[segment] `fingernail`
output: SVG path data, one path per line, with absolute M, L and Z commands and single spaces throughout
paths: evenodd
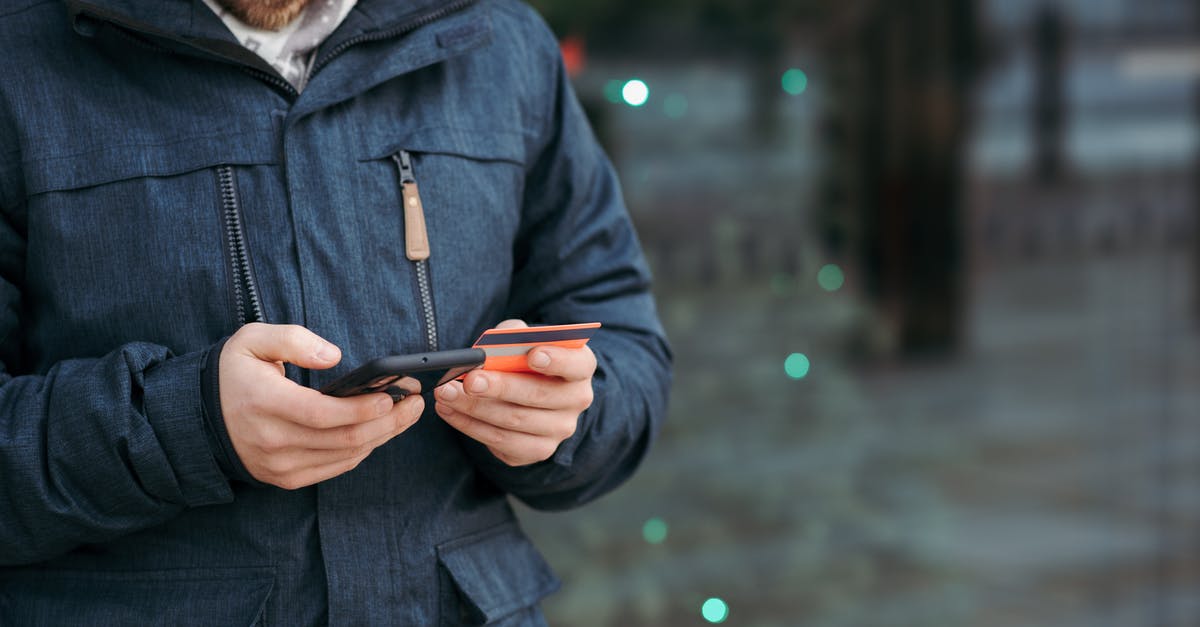
M 530 356 L 528 360 L 529 365 L 535 368 L 544 368 L 550 365 L 551 359 L 549 355 L 544 351 L 537 351 Z
M 448 401 L 453 401 L 458 398 L 458 391 L 454 383 L 451 383 L 438 387 L 436 391 L 437 396 L 443 400 Z
M 476 374 L 471 380 L 468 385 L 470 393 L 479 394 L 486 392 L 488 388 L 488 382 L 486 377 L 480 374 Z
M 448 406 L 438 402 L 435 406 L 435 410 L 437 414 L 444 417 L 449 416 L 454 414 L 454 410 Z

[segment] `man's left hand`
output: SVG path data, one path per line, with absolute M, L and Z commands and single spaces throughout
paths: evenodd
M 517 373 L 474 370 L 462 382 L 454 381 L 441 386 L 435 392 L 435 411 L 451 426 L 485 445 L 498 459 L 511 466 L 522 466 L 549 459 L 561 443 L 575 433 L 580 414 L 591 405 L 593 398 L 592 379 L 597 365 L 594 353 L 587 347 L 571 349 L 553 346 L 541 346 L 529 351 L 528 364 L 535 373 Z M 496 328 L 518 328 L 528 326 L 520 320 L 505 320 Z

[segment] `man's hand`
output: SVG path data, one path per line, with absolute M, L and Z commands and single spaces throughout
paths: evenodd
M 424 400 L 415 393 L 395 405 L 387 394 L 379 393 L 339 399 L 296 384 L 284 376 L 284 362 L 311 369 L 327 369 L 340 362 L 340 350 L 302 326 L 255 324 L 244 325 L 226 342 L 219 358 L 220 405 L 233 447 L 249 473 L 260 481 L 288 489 L 304 487 L 347 472 L 364 460 L 373 450 L 413 425 L 423 412 Z
M 550 458 L 561 443 L 575 433 L 580 414 L 591 405 L 593 398 L 592 380 L 597 364 L 593 352 L 586 347 L 575 349 L 545 346 L 533 349 L 528 355 L 528 364 L 538 374 L 497 372 L 474 370 L 462 382 L 454 381 L 437 388 L 435 410 L 449 424 L 461 432 L 485 445 L 500 460 L 511 466 L 527 465 Z M 528 326 L 520 320 L 505 320 L 497 328 L 518 328 Z

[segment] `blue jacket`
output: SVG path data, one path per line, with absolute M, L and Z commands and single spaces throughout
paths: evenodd
M 625 480 L 643 458 L 664 412 L 671 359 L 649 292 L 648 272 L 610 165 L 595 141 L 565 77 L 555 40 L 532 10 L 512 0 L 410 1 L 363 0 L 322 47 L 311 80 L 299 96 L 258 57 L 239 45 L 200 0 L 10 0 L 0 4 L 0 490 L 0 625 L 78 625 L 523 624 L 541 621 L 537 603 L 558 581 L 516 524 L 507 494 L 540 509 L 565 509 L 592 500 Z M 379 355 L 467 347 L 481 331 L 510 316 L 540 323 L 603 322 L 590 345 L 598 357 L 594 403 L 550 461 L 511 468 L 430 412 L 348 474 L 291 492 L 255 483 L 241 467 L 204 396 L 212 348 L 248 320 L 302 324 L 341 347 L 344 361 L 331 371 L 287 370 L 290 377 L 313 388 Z M 406 258 L 398 158 L 409 154 L 426 213 L 432 255 L 422 263 Z

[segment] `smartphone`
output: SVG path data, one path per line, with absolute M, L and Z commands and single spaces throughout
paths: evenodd
M 487 356 L 485 350 L 478 348 L 463 349 L 381 357 L 373 360 L 338 378 L 320 389 L 323 394 L 340 397 L 379 392 L 388 393 L 396 402 L 410 394 L 428 391 L 483 365 Z M 411 385 L 413 378 L 420 383 L 420 391 Z

